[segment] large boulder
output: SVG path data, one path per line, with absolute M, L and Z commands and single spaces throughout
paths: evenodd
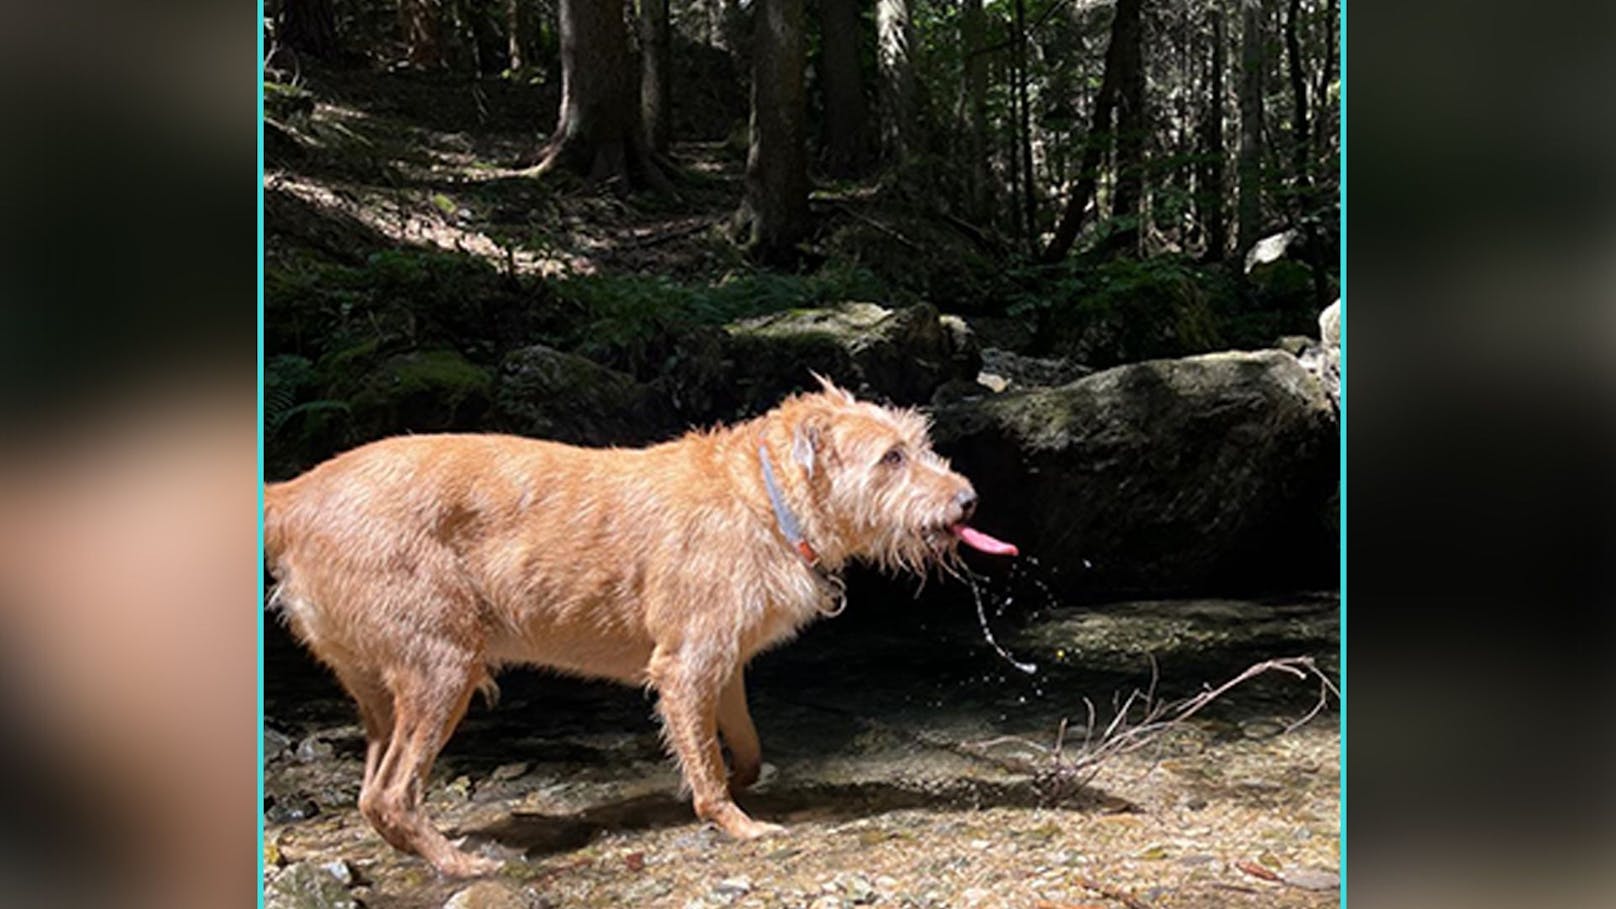
M 770 408 L 789 393 L 815 387 L 809 372 L 818 372 L 858 394 L 906 406 L 927 403 L 940 386 L 953 379 L 975 379 L 982 357 L 969 328 L 958 317 L 942 316 L 928 303 L 892 310 L 873 303 L 849 302 L 821 308 L 795 309 L 739 321 L 727 326 L 726 357 L 735 365 L 732 388 L 738 413 L 755 413 Z
M 1336 530 L 1328 520 L 1330 497 L 1337 484 L 1338 442 L 1333 408 L 1320 385 L 1292 356 L 1279 351 L 1229 352 L 1127 365 L 1097 373 L 1059 387 L 984 397 L 941 407 L 934 412 L 936 445 L 979 486 L 983 503 L 977 524 L 1012 540 L 1054 573 L 1045 573 L 1054 586 L 1070 595 L 1277 587 L 1304 584 L 1334 585 Z
M 539 344 L 509 352 L 503 361 L 491 419 L 492 428 L 530 437 L 584 445 L 641 444 L 670 436 L 679 426 L 664 395 L 628 376 L 587 359 Z

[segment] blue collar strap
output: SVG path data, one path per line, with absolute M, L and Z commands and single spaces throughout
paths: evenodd
M 819 564 L 819 556 L 805 538 L 796 518 L 784 501 L 766 447 L 760 443 L 758 447 L 764 482 L 777 522 L 778 528 L 791 546 L 812 566 Z

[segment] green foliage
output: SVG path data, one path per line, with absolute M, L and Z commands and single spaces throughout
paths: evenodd
M 1210 272 L 1181 257 L 1158 257 L 1144 260 L 1118 259 L 1094 265 L 1075 260 L 1055 266 L 1024 267 L 1010 275 L 1023 288 L 1012 294 L 1006 314 L 1035 321 L 1039 326 L 1040 347 L 1098 368 L 1135 360 L 1184 355 L 1213 350 L 1225 343 L 1214 298 L 1230 290 Z
M 679 335 L 697 326 L 721 324 L 738 318 L 793 308 L 809 307 L 845 300 L 878 300 L 884 298 L 884 288 L 869 272 L 855 268 L 831 268 L 809 275 L 789 275 L 767 272 L 732 275 L 712 284 L 688 284 L 657 276 L 603 275 L 573 277 L 555 285 L 556 295 L 573 314 L 573 328 L 563 336 L 563 345 L 595 360 L 641 376 L 658 371 Z

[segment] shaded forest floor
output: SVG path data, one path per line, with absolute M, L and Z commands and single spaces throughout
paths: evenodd
M 309 256 L 353 263 L 378 250 L 404 247 L 473 256 L 512 276 L 637 275 L 713 284 L 754 270 L 727 234 L 742 193 L 745 147 L 740 140 L 676 143 L 670 155 L 679 166 L 674 196 L 623 192 L 614 183 L 592 184 L 564 172 L 536 176 L 535 167 L 553 116 L 548 94 L 499 82 L 407 73 L 333 72 L 310 76 L 305 87 L 271 89 L 266 102 L 266 213 L 268 268 L 295 269 Z M 842 268 L 875 267 L 908 278 L 946 271 L 945 264 L 1000 253 L 994 243 L 966 224 L 916 217 L 918 210 L 869 185 L 822 186 L 814 198 L 817 232 L 806 249 L 809 268 L 831 260 Z M 936 257 L 938 268 L 912 268 L 916 255 Z M 910 267 L 894 268 L 893 254 L 900 251 Z
M 864 602 L 864 615 L 815 626 L 799 641 L 759 659 L 748 679 L 767 764 L 762 783 L 740 801 L 759 817 L 787 824 L 788 834 L 749 843 L 731 842 L 694 819 L 659 740 L 651 702 L 641 691 L 530 672 L 507 672 L 498 708 L 474 707 L 437 766 L 425 800 L 438 823 L 472 850 L 508 861 L 491 880 L 508 901 L 485 905 L 736 907 L 1181 907 L 1324 907 L 1336 905 L 1339 861 L 1339 716 L 1330 710 L 1293 732 L 1282 731 L 1315 701 L 1314 686 L 1273 675 L 1238 689 L 1156 747 L 1110 761 L 1084 790 L 1052 802 L 1030 775 L 972 755 L 1027 759 L 1037 753 L 1016 740 L 962 751 L 960 746 L 1012 737 L 1047 746 L 1062 717 L 1083 723 L 1082 697 L 1094 699 L 1103 725 L 1111 695 L 1148 682 L 1145 653 L 1160 661 L 1164 697 L 1182 697 L 1275 654 L 1311 655 L 1336 675 L 1337 603 L 1333 598 L 1304 596 L 1262 601 L 1215 600 L 1121 603 L 1101 611 L 1057 607 L 1002 635 L 1014 654 L 1041 667 L 1030 677 L 1011 670 L 982 642 L 972 616 L 938 615 L 915 603 L 902 630 L 871 628 L 871 612 L 906 607 Z M 272 799 L 266 836 L 273 864 L 346 862 L 355 895 L 372 909 L 435 909 L 464 886 L 387 847 L 354 810 L 364 745 L 348 702 L 327 678 L 299 670 L 296 646 L 277 633 L 267 655 L 266 709 L 273 728 L 265 783 Z

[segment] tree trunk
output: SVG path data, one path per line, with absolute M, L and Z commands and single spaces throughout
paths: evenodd
M 1227 66 L 1227 43 L 1226 8 L 1224 0 L 1219 0 L 1211 12 L 1213 43 L 1208 81 L 1209 89 L 1207 110 L 1203 120 L 1200 185 L 1197 195 L 1202 209 L 1201 219 L 1205 229 L 1206 243 L 1205 257 L 1210 261 L 1220 261 L 1227 252 L 1228 235 L 1225 208 L 1226 187 L 1225 182 L 1226 155 L 1224 135 L 1224 77 Z
M 507 47 L 507 67 L 512 72 L 517 72 L 530 62 L 529 53 L 530 31 L 532 27 L 532 15 L 527 3 L 531 0 L 505 0 L 505 16 Z
M 822 0 L 820 5 L 821 23 L 821 77 L 823 81 L 825 110 L 825 160 L 828 173 L 838 177 L 857 176 L 866 162 L 868 116 L 861 65 L 858 0 Z
M 1094 197 L 1105 152 L 1111 141 L 1111 128 L 1121 68 L 1119 57 L 1123 51 L 1117 30 L 1122 19 L 1120 8 L 1113 17 L 1101 84 L 1095 99 L 1093 113 L 1078 172 L 1078 182 L 1069 195 L 1066 208 L 1051 240 L 1041 257 L 1043 261 L 1051 263 L 1059 261 L 1070 251 L 1084 225 L 1090 202 Z M 1124 2 L 1132 2 L 1137 6 L 1138 0 L 1119 0 L 1118 7 Z
M 913 30 L 909 9 L 909 0 L 876 0 L 876 17 L 878 37 L 878 58 L 881 94 L 881 115 L 884 150 L 889 160 L 901 163 L 913 151 L 915 142 L 913 113 L 914 79 L 912 62 Z
M 671 139 L 671 108 L 669 0 L 639 0 L 639 13 L 641 61 L 640 105 L 644 132 L 652 150 L 661 153 L 667 152 Z
M 666 179 L 652 159 L 635 105 L 635 76 L 631 62 L 622 0 L 559 0 L 560 49 L 563 72 L 560 117 L 539 172 L 562 166 L 594 180 L 622 179 L 625 187 L 642 183 L 657 189 L 669 189 Z
M 1315 96 L 1317 101 L 1314 122 L 1314 139 L 1317 155 L 1325 156 L 1330 148 L 1325 131 L 1326 123 L 1334 120 L 1327 113 L 1331 106 L 1329 100 L 1329 90 L 1336 77 L 1340 21 L 1338 0 L 1328 0 L 1325 30 L 1325 53 L 1320 78 Z
M 408 61 L 412 66 L 430 69 L 440 68 L 443 63 L 441 20 L 439 0 L 399 0 L 399 14 L 401 34 L 408 47 Z
M 804 74 L 806 46 L 803 0 L 755 0 L 755 32 L 752 44 L 753 68 L 750 141 L 746 175 L 746 195 L 736 221 L 745 232 L 748 252 L 763 262 L 782 264 L 794 260 L 796 243 L 807 233 L 808 219 Z
M 1293 132 L 1293 163 L 1294 175 L 1299 186 L 1305 188 L 1310 184 L 1309 173 L 1309 163 L 1310 135 L 1308 109 L 1308 91 L 1298 34 L 1301 0 L 1290 0 L 1284 27 L 1289 76 L 1293 95 L 1294 109 L 1292 128 Z
M 1143 226 L 1141 204 L 1144 182 L 1144 154 L 1148 127 L 1145 108 L 1146 86 L 1142 48 L 1142 0 L 1117 0 L 1112 40 L 1120 49 L 1114 60 L 1119 68 L 1115 149 L 1116 181 L 1112 204 L 1112 219 L 1123 221 L 1123 227 L 1114 234 L 1107 246 L 1129 254 L 1137 254 Z
M 282 0 L 279 15 L 277 34 L 279 41 L 296 51 L 317 58 L 330 59 L 338 51 L 334 0 Z
M 1263 228 L 1263 185 L 1264 177 L 1262 140 L 1264 111 L 1265 15 L 1263 0 L 1242 0 L 1242 41 L 1241 82 L 1239 96 L 1240 119 L 1238 222 L 1237 240 L 1238 251 L 1243 255 L 1261 236 Z
M 1024 226 L 1027 248 L 1035 252 L 1038 237 L 1032 152 L 1031 121 L 1028 87 L 1028 63 L 1025 0 L 1014 0 L 1013 9 L 1015 34 L 1015 106 L 1017 110 L 1017 132 L 1021 167 L 1022 212 L 1021 221 Z
M 981 0 L 964 0 L 961 21 L 961 42 L 965 55 L 963 63 L 964 148 L 969 164 L 967 195 L 969 215 L 975 219 L 986 219 L 990 213 L 989 196 L 990 181 L 987 150 L 987 54 L 983 52 L 986 40 L 986 23 Z

